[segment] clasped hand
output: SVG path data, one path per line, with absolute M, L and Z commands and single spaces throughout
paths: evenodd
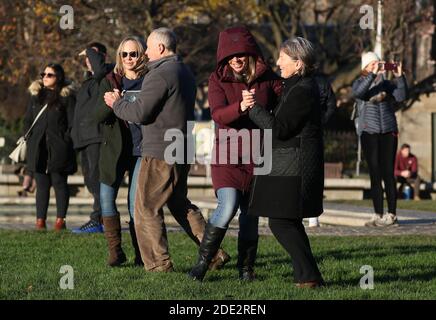
M 249 109 L 250 109 L 255 105 L 256 101 L 255 93 L 255 89 L 250 89 L 252 90 L 243 90 L 242 93 L 242 99 L 243 99 L 240 104 L 240 108 L 242 112 L 244 112 Z
M 120 93 L 118 89 L 114 89 L 114 91 L 110 92 L 106 92 L 104 96 L 104 100 L 107 106 L 111 108 L 113 108 L 113 106 L 114 102 L 120 99 L 121 97 Z

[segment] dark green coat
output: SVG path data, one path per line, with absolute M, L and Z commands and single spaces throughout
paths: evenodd
M 95 121 L 102 124 L 102 142 L 100 146 L 99 171 L 100 177 L 100 182 L 108 185 L 112 185 L 115 182 L 116 178 L 117 167 L 119 166 L 119 161 L 125 161 L 125 156 L 127 157 L 132 155 L 132 144 L 130 131 L 126 122 L 116 117 L 111 108 L 107 106 L 104 100 L 104 94 L 116 88 L 121 91 L 121 77 L 111 72 L 101 81 L 99 89 L 99 96 L 94 118 Z

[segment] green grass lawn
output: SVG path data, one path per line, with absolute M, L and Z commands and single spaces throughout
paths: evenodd
M 313 250 L 328 287 L 316 290 L 294 288 L 289 257 L 272 236 L 263 236 L 260 240 L 257 267 L 258 280 L 252 283 L 242 283 L 237 280 L 236 259 L 236 238 L 226 237 L 224 247 L 233 257 L 224 270 L 210 272 L 203 283 L 193 282 L 185 275 L 196 258 L 196 246 L 182 233 L 169 233 L 170 250 L 175 268 L 173 273 L 147 273 L 141 268 L 132 266 L 133 251 L 128 234 L 123 232 L 124 247 L 131 261 L 123 268 L 110 268 L 106 266 L 106 246 L 103 235 L 74 235 L 67 232 L 59 234 L 52 232 L 42 233 L 30 231 L 0 231 L 0 299 L 188 299 L 361 299 L 436 299 L 436 236 L 354 237 L 311 237 Z M 74 270 L 74 290 L 60 290 L 59 281 L 63 274 L 59 273 L 61 265 L 71 265 Z M 371 265 L 374 270 L 374 290 L 364 290 L 359 287 L 360 278 L 364 275 L 359 272 L 362 265 Z
M 412 210 L 427 211 L 436 212 L 436 200 L 423 200 L 419 201 L 405 200 L 397 200 L 397 208 L 400 209 Z M 373 207 L 372 200 L 369 199 L 365 200 L 330 200 L 325 202 L 340 203 L 361 206 L 369 207 Z M 385 208 L 387 205 L 385 200 L 385 202 Z

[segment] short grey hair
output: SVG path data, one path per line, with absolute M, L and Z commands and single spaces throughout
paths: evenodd
M 152 31 L 150 35 L 152 35 L 158 42 L 163 44 L 168 50 L 174 53 L 176 52 L 177 42 L 177 38 L 175 34 L 171 29 L 163 27 L 162 27 Z
M 308 40 L 299 36 L 294 38 L 284 41 L 281 45 L 279 49 L 295 60 L 299 60 L 303 62 L 303 67 L 299 70 L 299 74 L 303 76 L 312 72 L 317 68 L 316 57 L 315 50 L 313 44 Z

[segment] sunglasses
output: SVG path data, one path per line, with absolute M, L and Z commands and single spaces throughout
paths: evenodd
M 122 52 L 121 54 L 122 58 L 125 58 L 129 56 L 133 58 L 137 58 L 139 55 L 137 51 L 134 51 L 130 52 Z
M 40 74 L 41 78 L 43 78 L 47 76 L 47 78 L 52 78 L 56 77 L 56 75 L 51 73 L 46 73 L 44 72 Z

